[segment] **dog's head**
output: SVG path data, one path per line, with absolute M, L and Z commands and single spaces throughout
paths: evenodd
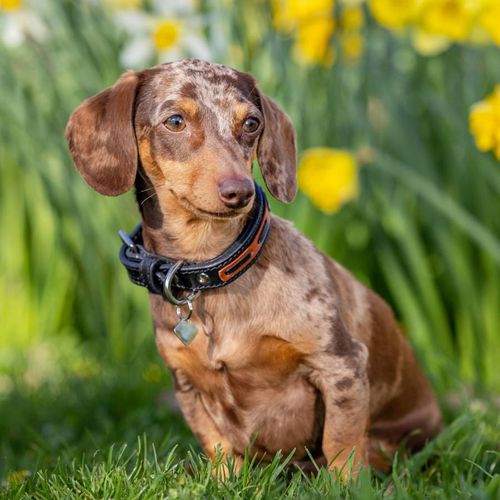
M 147 175 L 161 203 L 162 197 L 173 196 L 185 208 L 199 218 L 236 216 L 249 211 L 253 200 L 252 160 L 257 158 L 269 191 L 280 201 L 291 202 L 296 192 L 296 156 L 294 130 L 288 117 L 267 97 L 260 93 L 252 76 L 221 65 L 194 60 L 164 64 L 138 73 L 128 71 L 111 87 L 83 102 L 70 117 L 66 131 L 70 151 L 77 169 L 92 188 L 105 195 L 118 195 L 130 189 L 136 179 L 139 165 Z

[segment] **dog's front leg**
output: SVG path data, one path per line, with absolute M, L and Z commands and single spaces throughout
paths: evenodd
M 367 360 L 368 356 L 366 347 L 343 332 L 347 336 L 324 352 L 315 355 L 311 360 L 312 372 L 310 378 L 311 383 L 317 388 L 322 396 L 325 408 L 325 416 L 322 443 L 322 450 L 331 470 L 338 471 L 343 478 L 347 478 L 351 475 L 355 477 L 358 473 L 360 461 L 367 466 L 365 441 L 369 422 L 369 388 L 367 374 Z M 346 461 L 353 452 L 353 466 L 350 470 Z
M 232 445 L 220 432 L 213 420 L 206 410 L 201 399 L 199 392 L 186 381 L 180 371 L 176 370 L 174 377 L 176 388 L 175 395 L 181 409 L 183 415 L 191 430 L 202 447 L 205 453 L 212 461 L 215 464 L 217 457 L 217 452 L 222 453 L 223 460 L 218 471 L 214 467 L 213 472 L 214 476 L 218 472 L 222 479 L 229 478 L 229 472 L 226 459 L 232 451 Z M 231 461 L 235 474 L 239 471 L 243 462 L 241 457 L 233 452 Z

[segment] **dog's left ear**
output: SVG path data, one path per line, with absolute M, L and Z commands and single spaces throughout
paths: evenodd
M 273 196 L 282 202 L 289 203 L 293 200 L 297 192 L 296 169 L 296 154 L 295 131 L 289 118 L 273 101 L 259 92 L 260 107 L 264 117 L 264 128 L 259 140 L 257 151 L 257 157 L 266 185 Z

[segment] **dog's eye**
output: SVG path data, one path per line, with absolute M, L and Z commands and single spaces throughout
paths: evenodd
M 182 116 L 178 114 L 176 114 L 167 118 L 167 119 L 164 123 L 167 128 L 172 131 L 177 132 L 182 130 L 186 127 L 185 122 Z
M 257 118 L 253 117 L 248 117 L 243 124 L 243 130 L 248 133 L 250 133 L 254 132 L 259 128 L 260 124 L 260 122 Z

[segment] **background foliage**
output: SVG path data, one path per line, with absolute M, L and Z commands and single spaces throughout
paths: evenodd
M 494 37 L 455 37 L 449 33 L 426 33 L 442 40 L 430 57 L 415 51 L 415 30 L 425 30 L 416 14 L 394 26 L 372 8 L 379 2 L 307 3 L 331 23 L 307 36 L 308 16 L 300 10 L 282 25 L 288 2 L 202 0 L 195 6 L 188 2 L 44 1 L 28 4 L 0 1 L 0 142 L 0 226 L 3 232 L 0 264 L 0 479 L 11 486 L 41 467 L 51 467 L 58 456 L 62 460 L 119 442 L 132 442 L 143 431 L 154 441 L 179 442 L 181 455 L 194 441 L 176 411 L 167 389 L 171 383 L 154 348 L 148 302 L 145 292 L 129 283 L 117 260 L 118 228 L 132 229 L 138 217 L 132 192 L 117 199 L 105 199 L 90 190 L 78 176 L 67 153 L 63 132 L 69 114 L 83 99 L 112 84 L 124 69 L 124 61 L 147 66 L 162 58 L 201 55 L 255 74 L 262 88 L 289 113 L 297 129 L 300 153 L 316 147 L 341 149 L 356 160 L 357 198 L 341 200 L 333 214 L 321 213 L 319 199 L 301 193 L 290 207 L 272 203 L 272 211 L 291 220 L 326 251 L 391 303 L 438 392 L 449 421 L 465 411 L 450 438 L 475 464 L 466 480 L 480 488 L 494 477 L 499 433 L 494 403 L 500 387 L 500 217 L 500 170 L 495 156 L 478 152 L 468 126 L 470 107 L 489 94 L 500 79 L 500 56 Z M 354 6 L 361 14 L 362 23 L 346 24 L 343 11 Z M 476 446 L 457 434 L 456 429 L 477 429 Z M 350 49 L 347 34 L 359 37 Z

